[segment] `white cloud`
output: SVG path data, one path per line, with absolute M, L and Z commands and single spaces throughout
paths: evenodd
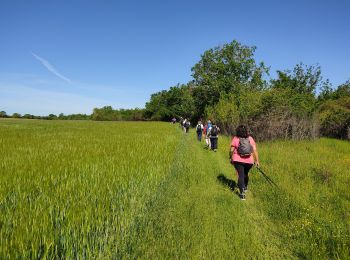
M 52 73 L 63 80 L 69 83 L 71 83 L 71 80 L 68 78 L 64 76 L 55 69 L 53 65 L 51 65 L 48 61 L 44 59 L 32 52 L 31 53 L 37 60 L 41 62 L 43 66 L 44 66 Z

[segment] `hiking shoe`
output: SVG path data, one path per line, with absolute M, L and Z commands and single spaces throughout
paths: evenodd
M 242 200 L 246 200 L 246 197 L 244 193 L 243 193 L 239 195 L 240 199 Z

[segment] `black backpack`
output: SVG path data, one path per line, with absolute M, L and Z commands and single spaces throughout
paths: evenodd
M 216 126 L 212 126 L 211 130 L 210 131 L 210 136 L 217 136 L 218 132 L 218 130 Z
M 242 157 L 250 157 L 253 151 L 253 148 L 251 144 L 250 143 L 249 137 L 245 138 L 239 138 L 239 145 L 237 150 L 238 154 Z
M 196 128 L 197 133 L 198 133 L 202 132 L 202 128 L 200 124 L 198 124 Z

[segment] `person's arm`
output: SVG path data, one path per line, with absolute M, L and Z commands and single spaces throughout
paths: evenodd
M 256 148 L 256 146 L 254 150 L 253 149 L 253 153 L 255 160 L 255 165 L 259 168 L 260 167 L 259 158 L 258 152 Z
M 234 151 L 235 150 L 233 140 L 235 139 L 232 138 L 230 147 L 229 156 L 230 162 L 232 162 L 232 158 Z
M 231 143 L 231 145 L 229 153 L 229 159 L 232 160 L 232 156 L 234 152 L 234 147 Z

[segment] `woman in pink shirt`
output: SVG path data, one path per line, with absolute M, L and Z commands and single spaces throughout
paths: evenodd
M 249 134 L 247 127 L 243 125 L 239 125 L 236 130 L 236 134 L 233 138 L 231 142 L 230 155 L 230 159 L 234 166 L 238 174 L 238 184 L 240 192 L 240 196 L 241 200 L 245 200 L 245 194 L 248 188 L 248 184 L 249 178 L 248 174 L 254 163 L 254 159 L 255 157 L 255 162 L 258 167 L 259 165 L 259 159 L 255 141 Z

